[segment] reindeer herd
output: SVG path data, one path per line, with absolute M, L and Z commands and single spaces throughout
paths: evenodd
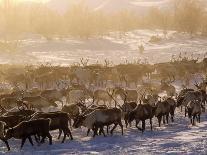
M 51 130 L 59 130 L 58 140 L 63 135 L 61 142 L 64 143 L 67 137 L 73 140 L 71 129 L 78 128 L 82 126 L 87 128 L 87 137 L 92 130 L 93 137 L 101 135 L 105 136 L 110 133 L 112 135 L 118 125 L 121 129 L 121 134 L 124 135 L 124 124 L 127 128 L 135 123 L 135 127 L 143 133 L 146 128 L 146 121 L 149 120 L 151 130 L 153 130 L 154 116 L 157 120 L 159 127 L 164 124 L 175 121 L 176 110 L 179 106 L 182 112 L 184 107 L 184 115 L 189 117 L 191 124 L 194 125 L 196 120 L 200 123 L 200 116 L 205 110 L 205 105 L 207 101 L 206 86 L 207 88 L 207 79 L 203 78 L 202 83 L 195 82 L 195 86 L 191 87 L 184 77 L 192 77 L 187 79 L 190 80 L 197 74 L 206 74 L 206 60 L 199 62 L 193 60 L 185 59 L 166 63 L 162 63 L 153 65 L 144 63 L 129 63 L 112 66 L 109 61 L 105 61 L 104 65 L 98 64 L 88 65 L 87 60 L 81 59 L 81 64 L 75 64 L 69 67 L 53 66 L 48 65 L 34 66 L 0 66 L 0 79 L 2 86 L 0 93 L 0 108 L 1 112 L 0 121 L 0 138 L 7 146 L 8 150 L 10 150 L 9 142 L 11 138 L 21 139 L 21 149 L 27 139 L 34 146 L 33 139 L 39 144 L 44 143 L 46 139 L 49 139 L 49 144 L 52 145 L 52 139 Z M 184 88 L 178 92 L 173 84 L 175 80 L 183 82 Z M 53 106 L 53 112 L 47 111 Z M 138 125 L 141 121 L 141 127 Z

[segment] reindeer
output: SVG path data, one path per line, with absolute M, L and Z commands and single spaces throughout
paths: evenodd
M 123 126 L 121 120 L 121 110 L 116 108 L 112 108 L 114 109 L 97 109 L 90 113 L 86 115 L 80 115 L 75 121 L 73 125 L 73 127 L 77 128 L 81 126 L 84 126 L 88 128 L 89 129 L 94 129 L 94 134 L 93 136 L 94 138 L 96 134 L 97 136 L 97 131 L 99 127 L 100 129 L 104 136 L 105 136 L 105 134 L 103 128 L 105 125 L 110 126 L 108 125 L 114 124 L 114 126 L 111 131 L 111 135 L 113 134 L 113 130 L 117 127 L 118 123 L 122 130 L 122 136 L 123 134 Z
M 108 102 L 111 108 L 111 104 L 112 100 L 109 95 L 107 91 L 108 90 L 96 90 L 93 95 L 94 95 L 94 97 L 96 104 L 99 104 L 100 101 L 103 101 L 104 103 L 105 106 L 107 101 Z
M 35 113 L 35 111 L 31 109 L 23 109 L 25 108 L 21 109 L 20 110 L 19 106 L 17 111 L 9 111 L 4 108 L 0 105 L 0 109 L 2 110 L 2 116 L 12 116 L 10 115 L 18 116 L 22 116 L 27 117 Z
M 133 102 L 131 101 L 136 102 L 137 101 L 138 95 L 137 90 L 133 90 L 125 89 L 117 87 L 116 89 L 115 87 L 115 93 L 116 97 L 117 95 L 121 95 L 120 96 L 124 102 L 125 98 L 127 102 Z
M 14 127 L 10 128 L 7 130 L 5 135 L 3 134 L 1 138 L 1 140 L 3 140 L 6 144 L 9 151 L 10 149 L 8 142 L 8 139 L 10 139 L 13 137 L 16 139 L 20 139 L 22 140 L 21 145 L 21 150 L 27 138 L 29 139 L 29 141 L 33 147 L 33 142 L 31 136 L 36 135 L 40 135 L 43 137 L 42 142 L 47 136 L 49 139 L 49 143 L 51 146 L 52 142 L 52 137 L 49 132 L 50 119 L 39 119 L 37 120 L 23 121 Z M 1 124 L 0 126 L 5 125 L 4 123 L 0 123 Z
M 9 108 L 12 108 L 16 106 L 16 103 L 18 99 L 15 97 L 4 97 L 6 98 L 2 98 L 1 101 L 1 106 L 11 109 Z
M 40 93 L 40 97 L 41 96 L 47 99 L 48 101 L 53 102 L 58 101 L 62 103 L 62 107 L 63 107 L 63 103 L 62 98 L 66 96 L 67 92 L 67 90 L 65 89 L 60 90 L 54 89 L 50 90 L 45 90 Z
M 80 107 L 76 104 L 72 104 L 68 105 L 64 105 L 62 109 L 60 110 L 63 112 L 69 113 L 68 114 L 70 117 L 71 118 L 74 120 L 76 117 L 80 115 Z
M 91 70 L 86 68 L 86 64 L 82 64 L 85 66 L 82 67 L 78 66 L 80 67 L 76 67 L 76 68 L 73 72 L 74 76 L 77 78 L 79 83 L 85 83 L 83 84 L 88 83 L 89 85 L 95 80 L 94 78 L 94 74 L 92 73 L 95 73 Z
M 198 101 L 190 101 L 187 105 L 188 116 L 191 121 L 191 124 L 194 125 L 195 125 L 195 118 L 197 117 L 198 122 L 200 123 L 200 117 L 202 110 L 202 108 L 204 108 L 200 102 Z
M 169 96 L 174 96 L 176 94 L 176 90 L 174 86 L 171 84 L 169 84 L 175 81 L 173 80 L 174 81 L 171 80 L 167 82 L 166 82 L 162 80 L 161 81 L 160 90 L 162 91 L 166 91 L 168 97 Z
M 177 103 L 177 107 L 180 106 L 184 106 L 185 108 L 185 117 L 187 113 L 187 111 L 186 107 L 189 102 L 192 101 L 197 101 L 195 100 L 201 101 L 201 104 L 203 104 L 203 100 L 205 97 L 206 96 L 205 91 L 204 93 L 201 89 L 201 91 L 189 91 L 183 96 L 178 98 Z
M 168 122 L 169 118 L 169 115 L 171 111 L 171 105 L 170 101 L 165 100 L 163 101 L 158 101 L 156 104 L 155 117 L 157 117 L 159 125 L 160 128 L 161 124 L 162 116 L 163 118 L 163 122 L 165 125 L 165 118 L 166 116 L 167 125 L 169 121 Z M 174 112 L 173 115 L 174 117 Z M 173 121 L 173 118 L 172 119 Z
M 138 104 L 136 108 L 129 113 L 128 118 L 128 122 L 130 123 L 134 120 L 136 120 L 136 126 L 140 131 L 141 129 L 142 133 L 144 132 L 145 128 L 145 122 L 148 118 L 150 121 L 151 131 L 152 129 L 152 119 L 154 115 L 155 108 L 152 106 L 148 104 L 141 104 L 141 100 L 140 99 L 140 104 Z M 139 121 L 142 121 L 142 128 L 138 127 Z
M 204 105 L 205 105 L 205 104 L 207 101 L 207 96 L 206 92 L 207 84 L 207 80 L 203 80 L 199 85 L 196 80 L 195 83 L 196 84 L 194 84 L 198 90 L 199 91 L 201 92 L 202 96 L 202 101 Z
M 5 129 L 6 123 L 1 121 L 0 122 L 0 140 L 2 140 L 6 145 L 9 152 L 10 148 L 7 140 L 6 139 L 4 133 L 5 135 Z
M 22 102 L 23 101 L 29 102 L 27 103 L 29 104 L 33 107 L 41 111 L 43 107 L 44 108 L 48 108 L 49 106 L 58 107 L 58 106 L 55 102 L 51 101 L 49 101 L 43 97 L 41 96 L 36 96 L 34 97 L 26 97 L 22 98 Z
M 73 139 L 73 137 L 69 128 L 68 127 L 68 122 L 70 122 L 70 119 L 67 113 L 61 112 L 54 112 L 44 113 L 40 112 L 38 113 L 34 113 L 36 114 L 32 115 L 30 120 L 40 119 L 44 119 L 49 118 L 51 119 L 50 128 L 50 130 L 54 130 L 59 129 L 59 133 L 58 140 L 60 137 L 63 130 L 64 136 L 62 140 L 62 143 L 64 143 L 66 136 L 66 135 L 71 137 L 70 138 L 72 141 Z
M 99 106 L 92 104 L 90 105 L 87 107 L 86 106 L 84 111 L 81 111 L 83 112 L 79 115 L 87 115 L 96 110 L 101 109 L 108 109 L 108 107 L 104 105 L 100 106 Z M 107 125 L 107 135 L 109 132 L 109 125 Z M 87 133 L 87 137 L 89 134 L 91 129 L 88 129 Z M 101 128 L 99 131 L 99 135 L 101 135 Z M 94 130 L 96 129 L 93 129 L 94 133 L 95 131 Z
M 91 95 L 89 92 L 90 91 L 75 89 L 71 89 L 73 90 L 70 90 L 66 97 L 66 100 L 67 104 L 78 102 L 79 100 L 83 100 L 87 98 L 87 97 Z
M 176 102 L 173 98 L 169 97 L 168 98 L 164 100 L 170 105 L 170 109 L 171 121 L 174 122 L 174 117 L 175 111 L 177 104 L 176 106 Z
M 124 104 L 121 106 L 120 106 L 114 97 L 116 95 L 114 95 L 116 91 L 116 89 L 111 90 L 111 92 L 108 88 L 107 92 L 108 94 L 115 103 L 115 108 L 118 106 L 122 111 L 122 112 L 125 122 L 126 128 L 128 125 L 128 121 L 127 123 L 128 116 L 131 111 L 136 108 L 137 104 L 136 102 L 127 102 L 127 98 L 128 96 L 127 92 L 123 92 L 124 98 Z M 130 125 L 131 127 L 131 122 Z
M 0 121 L 5 122 L 6 123 L 5 128 L 8 128 L 6 129 L 11 128 L 15 126 L 24 120 L 25 120 L 25 117 L 21 115 L 11 115 L 9 116 L 0 116 Z

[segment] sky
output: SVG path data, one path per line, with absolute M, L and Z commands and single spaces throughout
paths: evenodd
M 89 7 L 90 8 L 96 11 L 99 10 L 109 12 L 116 12 L 124 9 L 128 9 L 137 12 L 146 12 L 147 9 L 148 11 L 151 7 L 164 8 L 169 10 L 170 8 L 169 2 L 173 0 L 10 0 L 8 1 L 12 1 L 16 3 L 25 2 L 35 2 L 46 3 L 47 6 L 61 13 L 64 13 L 68 8 L 68 6 L 84 1 Z M 207 0 L 200 0 L 206 3 L 207 5 Z M 0 0 L 0 2 L 7 1 L 5 0 Z
M 49 1 L 51 0 L 11 0 L 9 1 L 18 2 L 16 3 L 21 2 L 28 1 L 39 2 L 44 3 Z M 4 1 L 6 0 L 0 0 L 0 2 Z

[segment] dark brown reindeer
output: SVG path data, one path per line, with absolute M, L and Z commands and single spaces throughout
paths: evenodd
M 171 107 L 170 103 L 166 100 L 162 101 L 158 101 L 156 104 L 155 117 L 157 117 L 159 125 L 160 128 L 161 124 L 161 121 L 163 117 L 163 122 L 165 125 L 165 118 L 167 122 L 168 125 L 169 120 L 169 116 L 171 111 Z M 175 120 L 173 119 L 172 119 L 173 121 Z M 174 113 L 173 116 L 174 118 Z
M 135 109 L 130 112 L 128 116 L 128 121 L 129 123 L 133 121 L 134 120 L 136 120 L 136 126 L 140 131 L 141 129 L 142 133 L 144 132 L 145 128 L 145 122 L 148 118 L 150 121 L 151 131 L 152 129 L 152 119 L 154 116 L 155 107 L 154 107 L 149 104 L 142 104 L 140 99 L 140 102 Z M 138 125 L 141 120 L 142 122 L 142 128 L 138 127 Z
M 125 124 L 127 129 L 128 125 L 128 121 L 127 121 L 129 113 L 137 107 L 137 103 L 134 101 L 133 103 L 132 101 L 130 102 L 127 101 L 128 93 L 127 92 L 123 92 L 124 97 L 125 95 L 124 99 L 124 103 L 121 107 L 124 118 Z M 131 128 L 131 124 L 130 122 L 130 126 Z
M 52 137 L 49 132 L 50 119 L 37 119 L 39 120 L 24 121 L 20 123 L 14 127 L 8 129 L 5 134 L 2 134 L 0 138 L 1 138 L 2 142 L 3 140 L 7 146 L 8 150 L 10 150 L 10 148 L 8 143 L 8 139 L 10 139 L 13 137 L 16 139 L 20 139 L 22 140 L 21 145 L 21 150 L 27 138 L 28 139 L 32 146 L 33 144 L 33 142 L 31 136 L 38 135 L 42 136 L 43 137 L 42 142 L 47 136 L 49 139 L 49 143 L 51 146 L 52 142 Z M 0 123 L 1 124 L 0 126 L 4 126 L 5 124 L 1 122 Z M 0 132 L 4 131 L 4 127 L 3 130 Z
M 121 107 L 120 105 L 116 100 L 114 97 L 115 96 L 114 94 L 116 93 L 116 89 L 112 89 L 111 92 L 109 88 L 107 92 L 108 94 L 115 103 L 115 108 L 118 107 L 121 109 L 123 117 L 124 117 L 124 119 L 126 127 L 128 127 L 128 120 L 127 122 L 129 114 L 132 110 L 136 108 L 137 104 L 136 102 L 129 102 L 127 101 L 128 93 L 126 92 L 121 92 L 124 94 L 122 94 L 124 97 L 124 103 Z M 130 125 L 131 127 L 131 123 L 130 121 Z
M 62 140 L 62 143 L 64 143 L 66 136 L 66 135 L 71 137 L 70 138 L 72 141 L 73 139 L 73 137 L 70 130 L 68 126 L 68 121 L 69 123 L 70 119 L 67 113 L 62 112 L 58 111 L 56 112 L 52 112 L 46 113 L 40 112 L 36 113 L 33 115 L 32 115 L 30 120 L 40 119 L 44 119 L 49 118 L 51 119 L 50 128 L 50 130 L 54 130 L 59 129 L 59 134 L 58 138 L 59 138 L 63 130 L 64 136 Z

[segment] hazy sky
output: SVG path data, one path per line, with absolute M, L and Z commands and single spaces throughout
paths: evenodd
M 43 2 L 44 3 L 50 1 L 48 0 L 11 0 L 9 1 L 19 2 L 28 1 L 39 2 Z M 4 1 L 5 0 L 0 0 L 0 2 Z

